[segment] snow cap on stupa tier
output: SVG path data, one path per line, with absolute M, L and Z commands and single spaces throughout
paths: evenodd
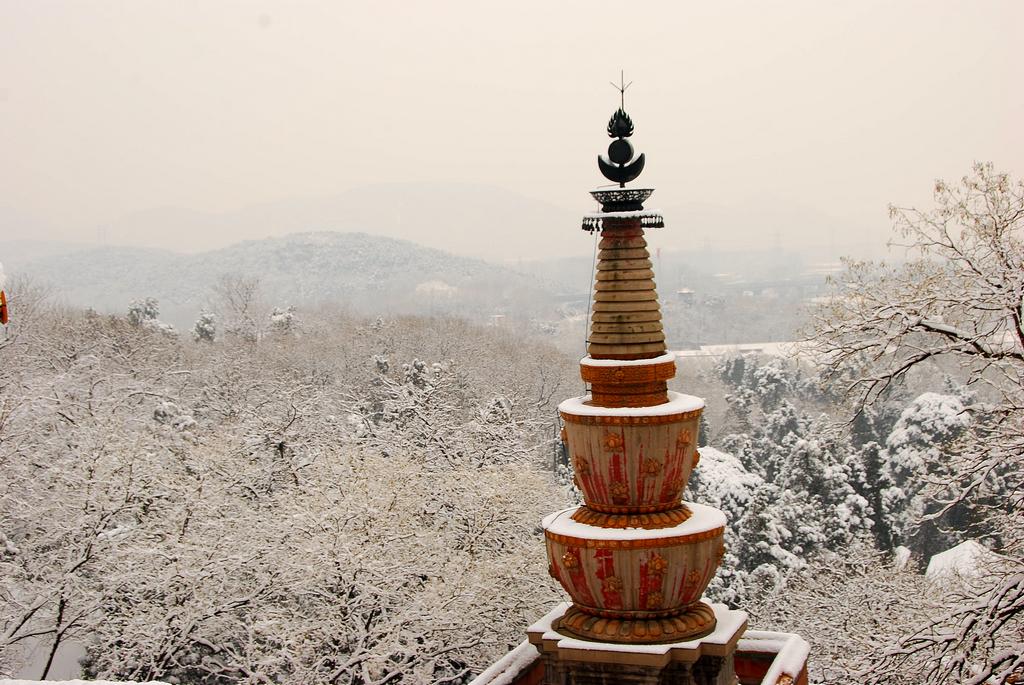
M 644 168 L 645 155 L 636 156 L 628 139 L 634 131 L 633 122 L 623 109 L 619 108 L 608 123 L 607 133 L 615 139 L 609 146 L 607 156 L 598 157 L 599 170 L 607 179 L 618 182 L 618 187 L 592 190 L 591 194 L 601 205 L 601 211 L 584 217 L 583 230 L 601 232 L 587 357 L 581 362 L 581 376 L 592 386 L 592 404 L 610 407 L 651 406 L 668 401 L 667 382 L 675 373 L 674 357 L 667 352 L 659 304 L 644 229 L 663 226 L 663 220 L 657 212 L 644 210 L 643 204 L 653 192 L 653 188 L 626 188 L 625 183 L 636 179 Z

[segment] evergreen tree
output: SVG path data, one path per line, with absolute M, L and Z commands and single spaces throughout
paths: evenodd
M 193 340 L 212 343 L 216 337 L 216 319 L 215 314 L 203 308 L 200 312 L 199 316 L 194 324 L 192 331 Z

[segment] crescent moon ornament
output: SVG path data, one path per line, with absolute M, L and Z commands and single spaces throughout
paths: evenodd
M 622 186 L 634 180 L 640 175 L 644 168 L 645 162 L 645 155 L 642 153 L 630 163 L 617 165 L 608 160 L 602 155 L 598 155 L 598 163 L 599 169 L 604 177 L 611 181 L 618 183 Z

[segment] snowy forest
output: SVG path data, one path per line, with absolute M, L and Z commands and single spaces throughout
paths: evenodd
M 277 302 L 256 278 L 224 275 L 189 331 L 161 322 L 159 301 L 140 294 L 118 316 L 62 305 L 30 274 L 14 274 L 5 289 L 18 295 L 0 357 L 0 676 L 46 677 L 63 645 L 81 645 L 85 677 L 215 685 L 234 683 L 465 683 L 523 639 L 524 628 L 564 597 L 547 572 L 540 521 L 546 513 L 579 500 L 569 462 L 560 449 L 557 403 L 584 391 L 575 357 L 531 331 L 476 325 L 458 318 L 357 315 L 326 304 L 308 308 Z M 1024 679 L 1024 569 L 1022 565 L 1024 428 L 1024 184 L 981 163 L 962 181 L 936 184 L 932 208 L 892 208 L 894 239 L 906 252 L 899 264 L 851 261 L 804 313 L 803 338 L 789 354 L 680 359 L 673 389 L 707 398 L 699 460 L 686 499 L 719 507 L 728 515 L 726 555 L 708 597 L 749 612 L 751 626 L 797 632 L 811 642 L 812 683 L 1012 683 Z M 933 557 L 969 541 L 974 555 L 928 569 Z M 43 656 L 34 672 L 23 673 L 29 651 Z

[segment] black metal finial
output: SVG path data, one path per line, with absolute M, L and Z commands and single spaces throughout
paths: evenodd
M 632 121 L 624 109 L 624 93 L 632 83 L 624 83 L 624 71 L 620 78 L 620 85 L 612 84 L 620 93 L 620 107 L 611 117 L 607 126 L 607 132 L 610 137 L 617 138 L 609 145 L 607 158 L 599 154 L 598 161 L 600 172 L 609 180 L 619 183 L 620 187 L 625 187 L 626 183 L 636 179 L 644 169 L 645 157 L 642 153 L 634 160 L 634 150 L 630 142 L 625 139 L 632 135 L 634 129 Z
M 624 94 L 628 87 L 632 85 L 632 81 L 628 84 L 624 82 L 624 71 L 620 71 L 620 84 L 618 85 L 614 84 L 614 81 L 609 83 L 620 92 L 620 110 L 624 110 Z
M 609 137 L 616 137 L 621 138 L 630 137 L 634 131 L 632 120 L 624 110 L 620 108 L 613 114 L 608 123 L 607 130 Z

